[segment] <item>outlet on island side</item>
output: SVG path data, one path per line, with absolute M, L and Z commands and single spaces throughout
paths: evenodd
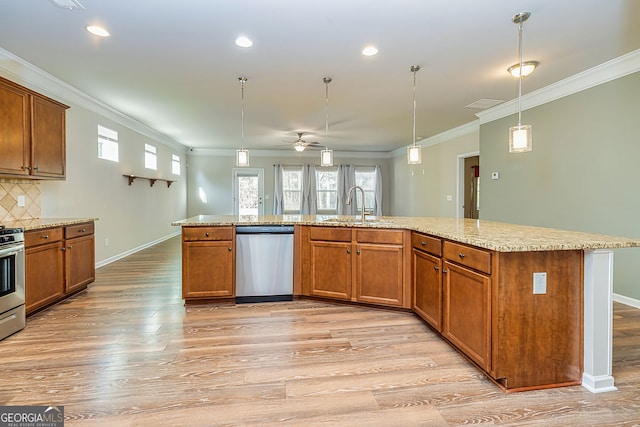
M 533 294 L 546 294 L 547 290 L 546 291 L 547 283 L 547 272 L 533 272 Z

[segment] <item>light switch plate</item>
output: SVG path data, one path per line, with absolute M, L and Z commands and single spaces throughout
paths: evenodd
M 533 294 L 546 294 L 547 276 L 547 272 L 534 272 L 533 275 Z

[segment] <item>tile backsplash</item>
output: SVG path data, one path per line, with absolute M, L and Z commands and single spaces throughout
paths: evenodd
M 40 200 L 41 194 L 40 186 L 38 181 L 11 179 L 4 179 L 0 178 L 0 222 L 18 220 L 40 218 L 41 214 L 41 204 Z M 18 206 L 22 204 L 22 198 L 24 198 L 24 206 Z

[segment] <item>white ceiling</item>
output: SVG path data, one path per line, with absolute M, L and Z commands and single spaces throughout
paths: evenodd
M 295 140 L 297 131 L 313 132 L 304 139 L 325 142 L 325 75 L 334 78 L 329 87 L 329 146 L 337 150 L 386 152 L 412 143 L 412 64 L 423 66 L 417 77 L 417 135 L 423 139 L 474 120 L 477 110 L 464 107 L 482 98 L 509 100 L 517 96 L 517 81 L 506 72 L 507 67 L 517 62 L 517 26 L 510 20 L 516 13 L 529 10 L 532 14 L 524 27 L 524 60 L 537 60 L 541 64 L 534 74 L 524 80 L 524 94 L 640 48 L 640 0 L 320 0 L 193 0 L 189 1 L 151 0 L 79 0 L 87 9 L 80 11 L 59 10 L 49 0 L 0 0 L 0 43 L 1 47 L 108 105 L 162 133 L 184 146 L 200 148 L 238 148 L 240 141 L 240 76 L 245 76 L 245 147 L 265 149 L 293 149 L 283 145 L 282 140 Z M 86 24 L 101 23 L 111 32 L 111 38 L 99 39 L 85 31 Z M 233 43 L 238 35 L 246 35 L 254 41 L 254 47 L 242 50 Z M 359 53 L 366 44 L 375 44 L 381 51 L 376 57 L 364 57 Z

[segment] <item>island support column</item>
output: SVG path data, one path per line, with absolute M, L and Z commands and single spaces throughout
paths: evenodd
M 614 379 L 612 375 L 613 288 L 613 252 L 609 250 L 584 250 L 584 368 L 582 380 L 582 386 L 594 393 L 613 391 L 617 389 L 614 385 Z

